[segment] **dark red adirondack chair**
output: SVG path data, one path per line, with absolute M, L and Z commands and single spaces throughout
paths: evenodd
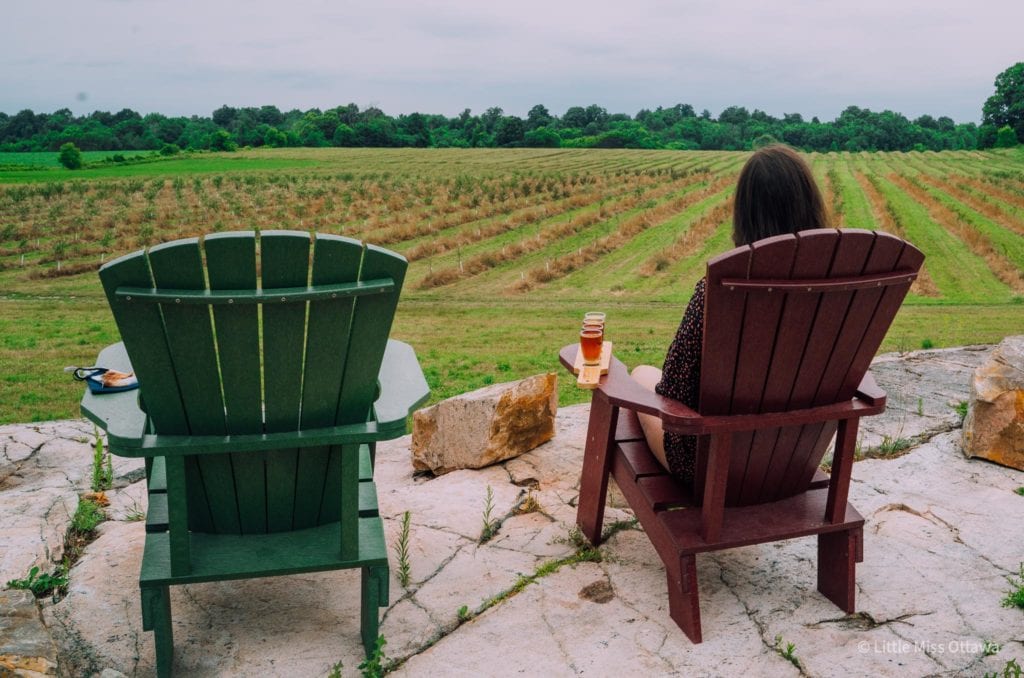
M 693 642 L 702 642 L 695 557 L 697 553 L 818 534 L 818 590 L 845 612 L 854 612 L 855 563 L 863 561 L 862 517 L 847 501 L 859 418 L 883 412 L 886 398 L 867 371 L 925 256 L 908 242 L 881 232 L 827 229 L 769 238 L 725 253 L 708 263 L 699 411 L 645 389 L 631 379 L 624 365 L 616 360 L 593 394 L 578 505 L 578 525 L 595 546 L 600 540 L 608 478 L 611 473 L 666 566 L 671 616 Z M 666 431 L 699 436 L 695 489 L 684 487 L 667 473 L 648 449 L 635 412 L 660 416 Z M 836 438 L 830 478 L 818 469 L 834 434 Z M 560 361 L 571 370 L 577 347 L 571 344 L 561 350 Z

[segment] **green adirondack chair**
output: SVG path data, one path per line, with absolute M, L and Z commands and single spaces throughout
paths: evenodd
M 139 390 L 105 394 L 85 393 L 81 411 L 106 431 L 111 453 L 146 459 L 150 506 L 140 580 L 143 628 L 154 631 L 158 675 L 171 675 L 173 650 L 169 585 L 361 567 L 361 638 L 369 655 L 378 636 L 378 606 L 387 606 L 389 577 L 386 546 L 372 475 L 375 442 L 405 435 L 407 416 L 427 398 L 429 390 L 411 347 L 388 337 L 407 266 L 405 259 L 393 252 L 337 236 L 288 231 L 226 233 L 175 241 L 123 256 L 100 269 L 100 277 L 123 341 L 102 351 L 99 365 L 137 373 Z

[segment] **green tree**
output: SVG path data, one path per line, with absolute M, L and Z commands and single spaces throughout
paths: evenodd
M 546 127 L 552 123 L 553 119 L 549 111 L 544 105 L 538 104 L 531 108 L 527 115 L 526 124 L 526 128 L 530 131 L 535 130 L 541 127 Z
M 283 147 L 287 145 L 288 141 L 287 135 L 275 127 L 269 126 L 264 130 L 263 141 L 264 145 L 271 147 Z
M 81 152 L 77 146 L 73 143 L 67 142 L 60 147 L 59 152 L 59 162 L 66 168 L 72 170 L 81 168 L 83 164 L 83 160 Z
M 1000 148 L 1009 148 L 1017 146 L 1019 142 L 1017 133 L 1009 126 L 1005 125 L 998 130 L 996 138 L 995 147 Z
M 542 126 L 525 133 L 524 142 L 523 146 L 530 147 L 551 147 L 555 148 L 559 147 L 561 140 L 559 136 L 556 132 L 545 126 Z
M 1005 126 L 1011 127 L 1019 139 L 1024 139 L 1024 62 L 1018 62 L 998 75 L 995 80 L 995 93 L 987 99 L 983 106 L 983 124 L 992 125 L 998 128 Z
M 210 134 L 209 139 L 209 149 L 216 151 L 233 151 L 237 150 L 237 144 L 232 137 L 230 133 L 225 130 L 221 129 Z
M 525 129 L 523 121 L 519 118 L 515 116 L 503 116 L 496 126 L 495 141 L 499 146 L 520 146 L 524 139 Z

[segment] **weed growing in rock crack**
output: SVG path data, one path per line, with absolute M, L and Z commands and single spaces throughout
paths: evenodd
M 1020 487 L 1019 487 L 1014 490 L 1015 493 L 1021 496 L 1024 496 L 1024 486 Z
M 578 525 L 573 524 L 569 530 L 566 538 L 564 542 L 574 546 L 578 551 L 592 547 L 588 539 L 583 534 Z M 563 541 L 560 539 L 556 541 Z
M 1021 678 L 1024 668 L 1014 659 L 1008 660 L 1001 673 L 997 671 L 990 673 L 985 673 L 983 678 Z
M 369 656 L 362 662 L 358 666 L 364 678 L 379 678 L 385 675 L 389 670 L 389 661 L 385 655 L 383 648 L 387 644 L 383 635 L 379 635 L 376 640 L 374 649 Z
M 470 620 L 470 614 L 467 606 L 463 604 L 457 611 L 457 617 L 460 623 Z
M 343 667 L 341 660 L 331 667 L 331 669 L 327 675 L 327 678 L 342 678 L 341 670 Z
M 65 571 L 70 570 L 71 567 L 83 553 L 85 546 L 95 538 L 95 529 L 98 524 L 106 519 L 106 515 L 101 506 L 89 499 L 81 499 L 68 527 L 65 537 L 65 560 L 64 565 Z
M 32 566 L 26 578 L 7 581 L 7 587 L 13 589 L 30 590 L 37 599 L 52 593 L 56 590 L 62 589 L 68 584 L 67 571 L 62 565 L 54 570 L 52 574 L 41 573 L 37 566 Z
M 919 417 L 924 415 L 923 408 L 923 398 L 918 396 L 917 402 L 917 406 L 916 413 Z
M 601 541 L 605 542 L 618 532 L 626 530 L 636 529 L 639 523 L 638 519 L 634 517 L 630 519 L 620 520 L 615 521 L 604 528 L 601 537 Z
M 95 438 L 94 449 L 94 453 L 92 465 L 92 478 L 91 487 L 94 492 L 100 492 L 111 488 L 113 480 L 112 455 L 105 452 L 103 442 L 97 429 L 94 426 L 94 434 Z
M 968 401 L 959 401 L 954 407 L 959 417 L 958 425 L 962 426 L 967 415 L 969 405 Z
M 411 515 L 409 511 L 404 511 L 401 521 L 401 526 L 398 540 L 395 546 L 395 552 L 398 559 L 398 570 L 397 575 L 403 588 L 408 588 L 410 580 L 409 545 Z
M 124 520 L 130 522 L 137 522 L 145 519 L 146 515 L 145 511 L 141 507 L 136 500 L 133 500 L 131 504 L 127 509 L 124 516 Z
M 991 656 L 997 654 L 1001 648 L 1000 644 L 993 641 L 985 640 L 982 645 L 983 656 Z
M 795 655 L 795 643 L 785 643 L 785 647 L 783 647 L 783 639 L 781 635 L 777 635 L 775 638 L 775 649 L 783 658 L 787 660 L 799 669 L 800 667 L 799 661 Z
M 496 520 L 492 518 L 492 513 L 494 508 L 493 497 L 493 490 L 488 484 L 483 513 L 483 525 L 479 543 L 483 544 L 490 540 L 494 535 L 497 527 Z
M 891 437 L 885 434 L 878 448 L 879 455 L 885 457 L 894 455 L 907 449 L 912 445 L 911 441 L 905 438 L 899 437 Z
M 541 507 L 533 493 L 533 489 L 530 489 L 520 503 L 516 507 L 515 511 L 518 515 L 541 511 Z
M 540 579 L 557 571 L 565 565 L 574 565 L 585 562 L 602 562 L 602 556 L 598 548 L 592 547 L 576 526 L 572 526 L 565 541 L 576 546 L 576 550 L 572 555 L 562 558 L 544 562 L 535 569 L 533 573 L 526 575 L 520 575 L 512 586 L 507 589 L 484 601 L 477 611 L 470 613 L 464 605 L 459 611 L 459 622 L 464 622 L 482 613 L 488 609 L 522 592 L 526 587 Z
M 96 526 L 106 518 L 104 511 L 97 503 L 89 500 L 83 499 L 79 503 L 71 522 L 70 529 L 80 534 L 91 533 L 96 527 Z
M 1024 610 L 1024 563 L 1021 563 L 1020 568 L 1019 579 L 1015 580 L 1012 576 L 1007 578 L 1011 586 L 1011 590 L 1007 595 L 1002 602 L 1002 607 L 1015 607 Z

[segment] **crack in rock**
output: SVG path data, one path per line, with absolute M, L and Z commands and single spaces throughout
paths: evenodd
M 555 629 L 547 615 L 546 607 L 542 596 L 540 603 L 540 616 L 546 627 L 553 642 L 554 642 L 566 665 L 575 675 L 581 675 L 585 672 L 576 666 L 563 643 L 558 637 Z
M 870 630 L 898 623 L 911 626 L 915 625 L 905 620 L 919 616 L 928 616 L 934 614 L 934 610 L 925 612 L 910 612 L 885 620 L 876 620 L 869 612 L 857 612 L 840 617 L 821 620 L 810 624 L 805 624 L 805 628 L 818 628 L 830 624 L 836 624 L 841 626 L 845 629 L 858 630 Z
M 763 646 L 773 656 L 778 657 L 792 666 L 798 671 L 800 676 L 811 678 L 797 658 L 795 663 L 783 658 L 779 652 L 774 638 L 770 643 L 766 636 L 768 632 L 766 625 L 757 616 L 759 609 L 752 609 L 747 603 L 735 590 L 735 583 L 729 582 L 726 576 L 726 570 L 718 559 L 712 556 L 711 558 L 719 569 L 719 578 L 725 588 L 742 606 L 747 617 L 756 627 Z
M 985 554 L 980 552 L 971 545 L 963 541 L 960 535 L 960 528 L 933 513 L 930 506 L 922 512 L 914 509 L 903 502 L 888 504 L 877 509 L 870 515 L 873 518 L 884 512 L 897 511 L 908 513 L 927 521 L 938 527 L 946 528 L 955 543 L 963 547 L 1001 573 L 1005 576 L 1015 575 L 1016 571 L 1007 569 L 994 562 Z M 878 534 L 884 524 L 884 520 L 872 521 L 872 528 L 875 534 Z

